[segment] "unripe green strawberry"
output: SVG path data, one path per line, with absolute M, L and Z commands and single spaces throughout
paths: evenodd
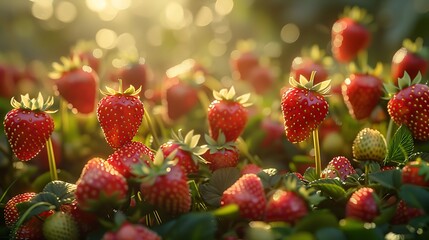
M 353 143 L 352 150 L 354 158 L 359 161 L 364 161 L 371 160 L 380 162 L 384 160 L 387 153 L 387 146 L 386 141 L 383 135 L 377 130 L 368 128 L 363 128 L 357 135 Z
M 77 223 L 74 220 L 72 216 L 66 213 L 62 212 L 56 212 L 56 213 L 47 218 L 43 225 L 43 234 L 47 240 L 62 240 L 60 239 L 68 240 L 79 239 L 79 231 Z

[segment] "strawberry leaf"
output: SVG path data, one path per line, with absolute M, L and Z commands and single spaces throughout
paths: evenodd
M 240 171 L 236 168 L 231 167 L 229 168 L 225 168 L 219 169 L 213 172 L 212 176 L 208 182 L 200 185 L 199 190 L 205 202 L 209 205 L 215 207 L 220 207 L 220 200 L 223 194 L 223 192 L 238 180 L 240 176 Z
M 62 181 L 56 180 L 58 181 L 53 181 L 49 183 L 44 187 L 43 192 L 46 192 L 51 193 L 58 197 L 58 201 L 62 204 L 66 203 L 70 203 L 74 198 L 75 197 L 76 185 Z
M 425 189 L 419 186 L 409 184 L 405 184 L 400 187 L 399 195 L 409 206 L 417 208 L 423 209 L 426 213 L 429 212 L 429 192 Z
M 260 178 L 263 185 L 265 189 L 269 189 L 277 185 L 281 179 L 282 176 L 279 174 L 278 173 L 277 169 L 273 168 L 268 168 L 270 169 L 264 169 L 264 170 L 259 172 L 257 175 Z
M 334 199 L 335 200 L 339 200 L 343 199 L 346 195 L 346 191 L 343 189 L 341 181 L 337 179 L 319 179 L 310 183 L 310 186 L 316 189 L 321 191 L 324 195 Z
M 309 232 L 313 233 L 320 229 L 327 227 L 338 227 L 338 221 L 336 217 L 331 213 L 328 211 L 323 210 L 319 211 L 315 210 L 317 211 L 313 211 L 306 216 L 298 222 L 295 226 L 295 231 L 298 232 L 302 231 Z
M 385 162 L 386 164 L 390 162 L 403 163 L 407 160 L 409 156 L 413 153 L 414 149 L 414 142 L 410 131 L 406 126 L 402 125 L 395 133 L 392 139 L 388 144 L 388 153 Z
M 393 170 L 388 170 L 384 171 L 376 172 L 369 174 L 369 179 L 374 182 L 378 183 L 384 187 L 391 189 L 399 189 L 401 185 L 401 170 L 397 169 Z
M 235 204 L 229 204 L 229 205 L 219 208 L 213 211 L 213 215 L 219 218 L 234 218 L 238 216 L 239 216 L 239 206 Z
M 384 239 L 383 233 L 380 229 L 372 227 L 367 227 L 369 226 L 365 223 L 361 221 L 347 218 L 340 221 L 340 228 L 345 234 L 348 240 L 359 240 L 361 239 L 370 240 Z
M 316 180 L 319 179 L 319 176 L 317 176 L 315 168 L 311 167 L 307 168 L 304 174 L 304 178 L 309 181 L 311 182 Z
M 333 227 L 326 227 L 320 229 L 315 233 L 316 239 L 330 239 L 343 240 L 347 240 L 346 236 L 345 235 L 342 231 L 337 228 Z

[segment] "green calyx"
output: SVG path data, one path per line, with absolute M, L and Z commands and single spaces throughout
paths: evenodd
M 196 163 L 200 161 L 201 162 L 207 162 L 200 156 L 203 154 L 207 151 L 207 147 L 205 146 L 198 146 L 199 138 L 200 140 L 200 135 L 198 134 L 194 135 L 194 131 L 192 130 L 190 131 L 183 137 L 181 128 L 180 130 L 179 128 L 177 135 L 173 130 L 172 133 L 172 137 L 174 142 L 180 145 L 180 148 L 185 151 L 190 152 L 193 160 Z
M 423 48 L 423 39 L 419 37 L 413 42 L 410 38 L 409 40 L 408 38 L 403 41 L 402 46 L 410 52 L 415 53 L 416 53 L 420 52 Z
M 368 14 L 366 10 L 357 6 L 352 6 L 354 7 L 346 6 L 343 13 L 340 17 L 346 17 L 350 18 L 359 23 L 364 24 L 369 24 L 371 21 L 372 23 L 373 18 L 372 16 Z
M 354 73 L 359 73 L 368 74 L 374 76 L 379 77 L 382 75 L 383 71 L 383 65 L 381 62 L 377 62 L 377 63 L 374 69 L 368 66 L 367 62 L 367 58 L 366 53 L 361 53 L 366 55 L 362 56 L 361 54 L 358 58 L 359 58 L 359 66 L 353 62 L 348 65 L 349 72 Z
M 55 62 L 52 65 L 52 66 L 54 70 L 48 74 L 49 78 L 53 79 L 57 79 L 61 78 L 64 73 L 80 68 L 81 68 L 85 71 L 90 72 L 93 70 L 88 66 L 84 65 L 83 63 L 77 55 L 75 55 L 71 58 L 65 57 L 60 57 L 61 63 Z
M 203 147 L 205 147 L 209 150 L 210 154 L 216 153 L 216 152 L 224 150 L 233 150 L 236 146 L 237 145 L 236 142 L 232 141 L 226 142 L 226 138 L 224 134 L 221 131 L 216 142 L 213 138 L 206 134 L 205 137 L 205 139 L 207 143 L 207 145 L 203 145 Z
M 132 168 L 132 172 L 138 177 L 140 182 L 146 186 L 150 186 L 154 184 L 157 177 L 168 173 L 172 170 L 170 169 L 178 163 L 175 157 L 177 153 L 177 149 L 172 152 L 165 158 L 162 150 L 158 149 L 154 157 L 154 161 L 147 161 L 148 165 L 144 163 L 137 164 Z
M 132 85 L 130 85 L 124 92 L 123 90 L 122 83 L 122 79 L 119 79 L 119 85 L 118 90 L 115 90 L 107 86 L 106 87 L 106 91 L 100 90 L 101 93 L 106 96 L 122 95 L 137 96 L 141 91 L 141 86 L 137 89 Z
M 228 89 L 222 89 L 218 92 L 219 91 L 213 91 L 213 95 L 215 99 L 221 101 L 223 100 L 237 102 L 239 103 L 245 107 L 251 106 L 253 104 L 249 102 L 250 97 L 250 93 L 244 94 L 240 96 L 236 97 L 236 94 L 235 89 L 232 85 L 231 87 L 228 91 Z
M 55 110 L 50 110 L 52 111 L 47 110 L 48 108 L 52 106 L 54 102 L 54 98 L 52 96 L 47 98 L 46 101 L 44 99 L 40 91 L 37 98 L 30 98 L 28 93 L 24 95 L 21 95 L 21 102 L 19 102 L 13 97 L 12 97 L 10 102 L 12 106 L 16 109 L 24 109 L 34 111 L 43 111 L 47 113 L 54 113 L 57 111 Z
M 397 86 L 391 82 L 387 83 L 384 84 L 384 87 L 387 94 L 387 99 L 389 99 L 395 94 L 401 90 L 416 84 L 422 83 L 422 76 L 420 72 L 418 72 L 418 73 L 414 79 L 411 79 L 411 78 L 407 72 L 404 72 L 404 73 L 403 77 L 398 79 L 398 86 Z
M 276 189 L 278 189 L 287 191 L 294 192 L 300 196 L 301 198 L 305 199 L 307 203 L 311 206 L 312 205 L 316 205 L 320 202 L 325 199 L 325 198 L 318 193 L 315 188 L 305 186 L 293 173 L 289 173 L 284 176 L 282 181 L 280 182 L 281 186 Z
M 294 79 L 295 78 L 291 76 L 289 80 L 290 85 L 293 87 L 305 89 L 316 92 L 324 96 L 328 96 L 331 88 L 331 80 L 326 80 L 315 85 L 314 84 L 314 77 L 316 73 L 317 72 L 313 71 L 310 76 L 310 80 L 307 80 L 304 76 L 300 75 L 299 82 Z

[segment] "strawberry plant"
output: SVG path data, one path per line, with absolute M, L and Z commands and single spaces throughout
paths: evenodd
M 0 112 L 4 118 L 0 138 L 0 239 L 266 239 L 270 240 L 287 239 L 429 239 L 429 233 L 429 88 L 425 79 L 426 63 L 422 38 L 413 43 L 407 39 L 398 52 L 383 48 L 388 57 L 382 58 L 378 52 L 379 35 L 367 23 L 378 24 L 381 18 L 371 18 L 365 9 L 350 6 L 343 15 L 326 25 L 320 39 L 331 43 L 308 43 L 298 55 L 279 44 L 245 40 L 239 41 L 236 49 L 227 44 L 234 31 L 216 27 L 216 39 L 209 44 L 210 56 L 201 56 L 198 51 L 185 52 L 194 55 L 171 67 L 171 62 L 179 61 L 173 50 L 165 60 L 161 53 L 168 44 L 170 34 L 162 35 L 165 41 L 156 48 L 159 54 L 129 65 L 122 57 L 126 48 L 121 44 L 135 42 L 126 34 L 117 37 L 117 46 L 104 52 L 94 46 L 89 49 L 72 48 L 70 58 L 60 57 L 61 63 L 53 63 L 54 72 L 49 73 L 40 65 L 35 73 L 28 65 L 21 68 L 1 63 L 0 68 Z M 212 16 L 213 23 L 221 25 L 222 5 L 218 1 L 212 14 L 198 14 L 195 18 L 200 25 L 204 25 L 203 16 Z M 291 46 L 299 46 L 292 42 L 293 24 L 282 27 L 281 38 Z M 305 31 L 298 31 L 297 39 L 314 39 Z M 193 11 L 183 9 L 184 16 L 191 22 Z M 24 78 L 29 78 L 30 88 L 20 88 Z M 288 52 L 292 58 L 287 61 L 280 57 L 281 52 Z M 186 42 L 188 35 L 180 35 L 180 40 Z M 40 94 L 35 98 L 30 98 L 34 93 L 32 88 Z M 159 37 L 149 35 L 150 43 Z M 97 88 L 107 89 L 97 95 Z M 367 66 L 376 62 L 374 70 Z M 55 96 L 44 99 L 50 92 Z M 233 9 L 241 4 L 236 0 Z M 57 115 L 50 108 L 60 110 Z

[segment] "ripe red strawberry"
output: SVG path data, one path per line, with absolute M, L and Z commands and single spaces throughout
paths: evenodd
M 333 55 L 337 61 L 342 62 L 349 62 L 355 58 L 359 52 L 366 50 L 371 40 L 371 34 L 364 24 L 366 24 L 372 19 L 366 15 L 366 11 L 357 7 L 350 8 L 352 9 L 346 8 L 345 10 L 345 14 L 334 23 L 332 27 L 331 34 L 331 43 L 332 51 Z
M 400 200 L 398 204 L 397 203 L 397 208 L 395 214 L 391 220 L 390 223 L 394 225 L 402 224 L 406 224 L 412 219 L 416 217 L 420 216 L 424 214 L 424 211 L 421 209 L 408 206 L 403 200 Z
M 77 186 L 75 194 L 76 200 L 80 208 L 86 211 L 95 211 L 107 207 L 116 207 L 123 203 L 126 199 L 128 188 L 128 186 L 125 178 L 118 172 L 107 162 L 99 158 L 94 158 L 89 160 L 83 169 L 80 177 L 76 183 Z
M 4 98 L 8 99 L 12 97 L 14 93 L 15 89 L 15 85 L 13 77 L 9 67 L 2 64 L 0 64 L 0 98 Z
M 268 149 L 268 151 L 282 151 L 283 147 L 283 142 L 285 138 L 284 131 L 284 127 L 280 120 L 277 120 L 270 117 L 267 117 L 262 120 L 260 126 L 261 130 L 265 133 L 260 146 L 264 149 Z
M 397 125 L 405 125 L 412 133 L 414 139 L 424 141 L 429 140 L 429 111 L 427 103 L 429 102 L 429 89 L 428 85 L 421 83 L 421 74 L 417 75 L 412 82 L 407 73 L 404 73 L 404 77 L 399 79 L 398 86 L 400 87 L 394 87 L 393 84 L 386 84 L 385 86 L 388 92 L 393 96 L 388 103 L 388 113 Z
M 266 202 L 265 194 L 264 189 L 262 183 L 260 179 L 257 175 L 253 174 L 245 174 L 238 179 L 234 184 L 224 191 L 221 200 L 221 206 L 225 206 L 231 204 L 237 204 L 239 207 L 240 216 L 247 219 L 254 220 L 262 220 L 265 212 Z
M 425 75 L 428 65 L 427 60 L 421 55 L 422 51 L 423 40 L 421 38 L 417 38 L 415 42 L 410 41 L 412 40 L 407 39 L 403 41 L 403 46 L 398 50 L 397 50 L 392 59 L 391 70 L 391 74 L 393 82 L 397 87 L 398 83 L 398 79 L 404 77 L 404 72 L 407 72 L 411 79 L 415 78 L 419 72 L 423 75 Z
M 167 116 L 169 120 L 173 121 L 177 120 L 191 111 L 198 103 L 198 95 L 196 87 L 193 86 L 178 77 L 174 77 L 165 79 L 162 92 L 163 103 L 166 108 L 167 112 Z
M 198 161 L 204 160 L 200 156 L 207 150 L 205 147 L 201 147 L 197 146 L 200 136 L 199 134 L 193 136 L 193 130 L 187 133 L 185 137 L 182 136 L 181 130 L 179 130 L 178 134 L 172 133 L 172 140 L 162 144 L 160 147 L 160 149 L 166 158 L 169 155 L 174 151 L 176 151 L 175 157 L 178 161 L 177 165 L 181 166 L 184 170 L 186 174 L 197 173 L 199 169 Z
M 142 162 L 153 161 L 154 155 L 150 148 L 142 143 L 138 142 L 131 142 L 119 148 L 112 154 L 108 157 L 106 161 L 110 163 L 113 167 L 116 170 L 127 179 L 134 176 L 131 172 L 132 168 L 134 165 Z
M 66 100 L 71 105 L 69 106 L 79 113 L 86 114 L 92 113 L 95 109 L 98 83 L 98 76 L 89 66 L 83 65 L 78 56 L 74 56 L 72 59 L 61 57 L 62 65 L 58 63 L 53 63 L 54 72 L 49 73 L 49 77 L 54 80 L 56 93 Z
M 270 197 L 267 203 L 265 220 L 269 222 L 279 221 L 283 221 L 288 223 L 293 224 L 300 220 L 303 217 L 308 214 L 309 208 L 307 202 L 295 192 L 291 191 L 280 190 L 276 190 Z
M 208 149 L 202 156 L 207 162 L 207 164 L 211 171 L 214 171 L 221 168 L 232 167 L 236 167 L 238 163 L 239 159 L 239 152 L 236 146 L 235 142 L 225 142 L 225 136 L 222 134 L 220 134 L 218 140 L 216 141 L 208 135 L 205 135 L 205 141 L 206 139 Z
M 348 201 L 346 207 L 346 217 L 356 219 L 367 222 L 372 222 L 380 213 L 379 207 L 378 207 L 376 199 L 376 195 L 373 189 L 367 187 L 363 187 L 356 191 L 352 195 Z
M 240 172 L 241 177 L 242 176 L 246 174 L 256 174 L 263 170 L 261 167 L 255 164 L 251 163 L 252 164 L 247 164 L 243 166 Z
M 315 72 L 314 71 L 311 77 L 308 81 L 305 77 L 301 76 L 298 83 L 292 76 L 290 79 L 290 83 L 292 87 L 289 88 L 283 93 L 281 103 L 281 108 L 284 120 L 286 136 L 290 142 L 295 143 L 301 142 L 305 140 L 310 136 L 311 132 L 319 126 L 328 114 L 328 104 L 324 97 L 330 90 L 330 80 L 325 81 L 315 85 L 313 85 Z
M 257 55 L 251 51 L 247 50 L 243 51 L 237 50 L 238 51 L 234 51 L 231 55 L 231 64 L 232 70 L 236 73 L 238 78 L 243 80 L 247 80 L 251 72 L 255 67 L 259 66 L 259 59 Z
M 374 109 L 378 104 L 383 93 L 382 88 L 383 88 L 383 84 L 382 80 L 375 75 L 368 73 L 352 73 L 342 84 L 342 93 L 344 101 L 348 109 L 351 116 L 358 120 L 361 120 L 369 117 Z
M 247 111 L 245 107 L 250 106 L 250 103 L 247 102 L 250 97 L 250 94 L 245 94 L 235 98 L 235 90 L 233 86 L 229 90 L 225 89 L 220 90 L 219 92 L 215 91 L 213 93 L 215 100 L 211 102 L 211 103 L 208 109 L 208 113 L 209 131 L 210 135 L 213 139 L 217 139 L 221 131 L 224 134 L 227 142 L 236 140 L 240 136 L 244 129 L 248 119 Z
M 11 233 L 11 235 L 9 239 L 13 239 L 20 240 L 24 239 L 33 240 L 45 240 L 45 238 L 43 234 L 43 220 L 36 217 L 33 217 L 20 226 L 16 231 L 15 235 L 13 237 Z
M 79 239 L 79 230 L 77 222 L 73 218 L 69 213 L 58 211 L 47 218 L 43 224 L 43 233 L 44 237 L 48 240 L 65 239 L 75 240 Z
M 189 211 L 191 206 L 191 199 L 190 190 L 187 181 L 187 175 L 183 168 L 176 163 L 178 162 L 171 160 L 175 158 L 176 152 L 175 150 L 165 158 L 161 150 L 158 150 L 156 154 L 153 162 L 149 162 L 149 166 L 143 163 L 141 169 L 135 169 L 135 174 L 142 177 L 142 181 L 140 186 L 140 190 L 145 200 L 149 203 L 153 205 L 158 209 L 170 214 L 175 215 L 185 213 Z
M 131 62 L 117 71 L 117 79 L 122 79 L 122 81 L 124 88 L 127 88 L 132 85 L 133 86 L 137 88 L 141 87 L 142 91 L 143 94 L 146 89 L 147 89 L 148 85 L 148 71 L 147 66 L 143 58 L 142 58 L 137 61 L 133 62 Z
M 423 161 L 415 160 L 417 161 L 412 161 L 407 163 L 402 169 L 402 183 L 405 184 L 411 184 L 425 187 L 429 187 L 429 165 L 427 162 Z
M 387 152 L 387 144 L 385 139 L 383 135 L 377 130 L 369 128 L 363 128 L 357 135 L 353 142 L 352 149 L 353 156 L 355 160 L 362 161 L 366 161 L 371 160 L 381 162 L 385 159 Z
M 17 207 L 15 206 L 19 203 L 26 202 L 36 195 L 36 193 L 32 192 L 28 192 L 20 194 L 19 194 L 11 198 L 6 204 L 4 210 L 4 218 L 6 226 L 10 228 L 16 223 L 19 217 L 19 213 Z
M 109 231 L 104 234 L 102 239 L 105 240 L 124 240 L 128 239 L 141 240 L 161 240 L 161 238 L 157 233 L 142 225 L 134 224 L 128 223 L 130 222 L 124 222 L 116 232 Z
M 328 164 L 326 168 L 322 171 L 321 176 L 323 178 L 332 178 L 339 177 L 343 182 L 346 178 L 346 177 L 352 174 L 355 174 L 356 172 L 354 168 L 346 157 L 342 156 L 337 156 L 339 157 L 334 157 Z
M 256 93 L 261 95 L 265 93 L 271 89 L 275 81 L 275 78 L 272 72 L 268 67 L 262 66 L 255 66 L 250 72 L 248 78 L 247 76 L 247 80 L 251 85 Z
M 120 83 L 118 92 L 106 86 L 107 92 L 103 92 L 104 96 L 99 102 L 97 108 L 97 117 L 107 142 L 112 148 L 119 148 L 131 142 L 140 127 L 144 113 L 144 107 L 137 94 L 140 92 L 140 88 L 136 90 L 131 86 L 123 92 L 122 87 Z
M 11 103 L 14 108 L 6 114 L 3 124 L 4 124 L 4 130 L 13 152 L 21 161 L 27 161 L 34 157 L 42 150 L 54 129 L 54 122 L 52 117 L 47 113 L 52 113 L 52 111 L 46 111 L 53 103 L 53 98 L 49 97 L 46 102 L 44 100 L 40 92 L 38 98 L 30 99 L 28 94 L 24 95 L 21 95 L 21 103 L 12 98 Z
M 314 77 L 314 82 L 315 84 L 319 83 L 328 79 L 328 72 L 323 63 L 325 52 L 316 45 L 314 45 L 309 51 L 305 50 L 303 51 L 302 56 L 295 57 L 292 62 L 290 72 L 290 76 L 294 77 L 294 79 L 299 79 L 302 74 L 306 79 L 310 79 L 312 72 L 315 70 L 316 74 Z

